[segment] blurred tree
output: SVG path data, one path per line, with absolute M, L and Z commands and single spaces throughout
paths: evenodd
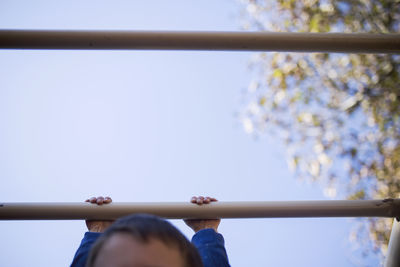
M 329 196 L 334 197 L 339 193 L 351 199 L 398 197 L 400 190 L 400 56 L 378 54 L 260 53 L 253 58 L 251 66 L 255 72 L 255 78 L 251 83 L 245 96 L 247 105 L 243 110 L 241 117 L 245 130 L 250 133 L 257 134 L 273 131 L 284 139 L 288 146 L 289 164 L 299 176 L 314 181 L 321 181 L 325 188 L 324 192 Z M 274 1 L 242 0 L 245 6 L 244 18 L 245 28 L 264 31 L 305 32 L 400 33 L 400 0 L 278 0 Z M 391 219 L 371 219 L 368 224 L 369 232 L 368 240 L 372 240 L 374 251 L 385 253 L 391 228 Z M 357 240 L 361 240 L 364 236 L 360 235 Z

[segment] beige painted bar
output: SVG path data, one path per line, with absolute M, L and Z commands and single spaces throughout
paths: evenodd
M 212 50 L 235 51 L 259 51 L 316 52 L 363 53 L 400 53 L 400 34 L 364 34 L 322 33 L 252 32 L 202 32 L 150 31 L 87 31 L 65 30 L 0 30 L 0 49 L 67 49 L 100 50 L 110 49 L 115 50 Z
M 145 213 L 154 214 L 162 217 L 174 219 L 185 218 L 257 218 L 320 217 L 396 217 L 400 216 L 400 199 L 387 199 L 383 200 L 340 200 L 308 201 L 276 201 L 254 202 L 220 202 L 199 206 L 189 203 L 163 203 L 115 203 L 99 206 L 87 203 L 0 203 L 0 220 L 63 220 L 86 219 L 115 219 L 122 216 L 135 213 Z

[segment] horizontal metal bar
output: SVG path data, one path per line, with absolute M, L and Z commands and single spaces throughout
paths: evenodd
M 162 217 L 174 219 L 185 218 L 269 218 L 278 217 L 282 218 L 293 217 L 395 217 L 400 216 L 400 199 L 386 199 L 382 200 L 359 200 L 305 201 L 276 201 L 254 202 L 218 202 L 200 206 L 189 203 L 167 203 L 163 202 L 159 203 L 115 203 L 99 206 L 87 203 L 4 203 L 0 204 L 0 220 L 63 220 L 86 219 L 115 219 L 129 214 L 138 213 L 145 213 L 157 215 Z
M 0 49 L 68 49 L 101 50 L 111 49 L 116 50 L 212 50 L 239 51 L 270 51 L 303 52 L 329 52 L 352 53 L 400 53 L 400 34 L 354 34 L 332 33 L 294 33 L 272 32 L 186 32 L 138 31 L 84 31 L 62 30 L 0 30 Z

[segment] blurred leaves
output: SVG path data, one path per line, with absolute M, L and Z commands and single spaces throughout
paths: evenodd
M 400 56 L 379 54 L 260 53 L 253 56 L 251 67 L 257 75 L 252 82 L 245 96 L 247 105 L 242 112 L 242 119 L 248 133 L 257 134 L 273 131 L 284 140 L 288 147 L 289 165 L 303 178 L 321 182 L 325 187 L 327 195 L 334 197 L 337 192 L 351 199 L 361 199 L 398 197 L 400 192 Z M 245 6 L 244 21 L 245 28 L 256 30 L 284 32 L 337 32 L 400 33 L 400 0 L 323 0 L 283 1 L 242 0 Z M 369 226 L 369 234 L 376 251 L 385 252 L 390 231 L 391 221 L 371 219 Z

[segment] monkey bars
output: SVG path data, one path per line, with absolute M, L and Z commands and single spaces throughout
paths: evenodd
M 118 31 L 31 30 L 0 30 L 0 49 L 47 49 L 58 50 L 62 49 L 75 50 L 199 50 L 222 51 L 269 51 L 292 52 L 361 53 L 400 53 L 400 34 L 358 34 L 324 33 L 240 32 L 202 32 Z M 149 213 L 168 218 L 230 218 L 315 217 L 388 217 L 395 218 L 390 239 L 389 250 L 385 266 L 392 267 L 400 265 L 400 226 L 398 220 L 400 216 L 400 199 L 384 199 L 382 200 L 363 200 L 303 201 L 259 202 L 219 202 L 201 206 L 188 203 L 113 203 L 101 206 L 85 203 L 0 203 L 0 220 L 60 220 L 91 219 L 108 220 L 134 213 Z
M 100 206 L 93 204 L 80 202 L 76 203 L 0 203 L 0 220 L 73 220 L 80 219 L 103 220 L 113 220 L 119 217 L 134 213 L 148 213 L 171 219 L 192 218 L 202 219 L 213 218 L 273 218 L 318 217 L 390 217 L 395 218 L 390 239 L 388 254 L 384 267 L 397 267 L 400 263 L 399 255 L 400 247 L 400 226 L 398 220 L 400 216 L 400 199 L 389 199 L 378 200 L 352 200 L 296 201 L 274 201 L 252 202 L 218 202 L 200 206 L 190 203 L 167 203 L 163 202 L 157 203 L 111 203 Z
M 88 203 L 4 203 L 0 204 L 0 220 L 60 220 L 89 219 L 110 220 L 133 213 L 148 213 L 171 219 L 192 218 L 268 218 L 279 217 L 279 218 L 298 217 L 400 217 L 400 199 L 385 199 L 381 200 L 336 200 L 314 201 L 273 201 L 251 202 L 218 202 L 200 206 L 190 203 L 183 203 L 175 202 L 167 203 L 163 202 L 157 203 L 111 203 L 100 206 Z
M 389 199 L 378 200 L 340 200 L 308 201 L 274 201 L 252 202 L 218 202 L 200 206 L 190 203 L 173 202 L 169 203 L 162 202 L 158 203 L 116 203 L 104 204 L 100 206 L 84 202 L 74 203 L 0 203 L 0 220 L 77 220 L 81 219 L 102 220 L 113 220 L 134 213 L 148 213 L 171 219 L 192 218 L 202 219 L 213 218 L 285 218 L 308 217 L 387 217 L 395 218 L 393 225 L 385 267 L 397 267 L 400 263 L 399 255 L 400 247 L 400 226 L 398 220 L 400 216 L 400 199 Z
M 400 34 L 370 34 L 314 33 L 260 32 L 182 32 L 172 31 L 168 32 L 156 31 L 83 31 L 61 30 L 0 30 L 0 49 L 60 49 L 107 50 L 111 49 L 118 50 L 208 50 L 239 51 L 265 51 L 310 52 L 369 53 L 400 53 Z

